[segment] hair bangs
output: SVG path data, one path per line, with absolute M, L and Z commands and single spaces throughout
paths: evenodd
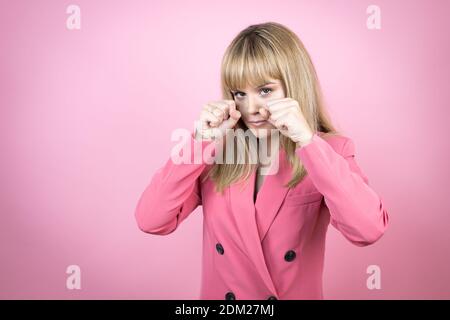
M 260 86 L 266 83 L 271 79 L 281 79 L 281 74 L 272 50 L 264 43 L 263 39 L 259 37 L 255 37 L 253 41 L 247 38 L 235 44 L 230 50 L 230 53 L 226 62 L 223 83 L 230 90 L 242 90 L 248 85 L 255 87 Z

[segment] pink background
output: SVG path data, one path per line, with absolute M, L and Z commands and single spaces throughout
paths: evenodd
M 191 129 L 204 103 L 220 98 L 220 62 L 226 46 L 240 30 L 254 23 L 273 21 L 283 23 L 299 35 L 313 58 L 323 89 L 328 107 L 338 128 L 356 142 L 358 162 L 384 201 L 390 215 L 390 226 L 383 238 L 372 246 L 360 248 L 351 244 L 333 228 L 329 229 L 324 280 L 325 299 L 347 299 L 450 298 L 450 222 L 448 121 L 449 115 L 450 1 L 249 1 L 0 1 L 0 148 L 0 297 L 4 299 L 23 298 L 97 299 L 102 298 L 196 299 L 200 290 L 202 215 L 199 207 L 174 234 L 166 236 L 149 235 L 139 231 L 134 219 L 134 208 L 141 193 L 155 171 L 166 162 L 173 144 L 169 137 L 175 128 Z M 67 290 L 65 269 L 72 264 L 81 266 L 81 290 Z M 81 9 L 81 30 L 67 30 L 66 6 L 77 3 Z M 369 290 L 366 286 L 366 267 L 373 264 L 381 267 L 381 290 Z M 367 30 L 366 9 L 371 3 L 381 7 L 381 30 Z

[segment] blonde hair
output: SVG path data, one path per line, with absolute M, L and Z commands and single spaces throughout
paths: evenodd
M 321 131 L 327 134 L 338 134 L 324 108 L 322 95 L 318 78 L 310 57 L 303 44 L 296 34 L 281 24 L 274 22 L 268 22 L 248 26 L 235 37 L 227 48 L 222 60 L 221 71 L 221 84 L 223 99 L 230 100 L 234 99 L 231 91 L 244 87 L 249 84 L 255 87 L 268 82 L 269 78 L 281 80 L 286 96 L 297 100 L 304 116 L 313 132 Z M 217 192 L 221 192 L 232 183 L 242 180 L 246 180 L 256 168 L 256 164 L 232 162 L 234 163 L 214 163 L 203 179 L 210 177 L 215 184 Z M 280 134 L 280 148 L 284 149 L 292 169 L 292 178 L 285 186 L 291 188 L 296 186 L 308 174 L 295 152 L 296 144 L 289 138 Z M 246 138 L 237 136 L 236 144 L 241 144 L 247 160 L 249 151 L 249 146 Z M 241 118 L 234 128 L 246 130 L 246 126 Z

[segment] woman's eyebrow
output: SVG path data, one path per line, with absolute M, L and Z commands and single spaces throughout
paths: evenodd
M 267 85 L 272 84 L 277 84 L 274 82 L 268 82 L 266 83 L 261 85 L 255 88 L 260 88 Z
M 267 82 L 267 83 L 257 86 L 256 89 L 258 89 L 267 85 L 272 84 L 278 84 L 275 82 Z M 236 92 L 240 90 L 237 89 L 235 90 L 231 90 L 232 92 Z

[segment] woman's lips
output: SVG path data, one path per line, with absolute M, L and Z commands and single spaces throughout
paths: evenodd
M 265 120 L 260 120 L 262 121 L 257 121 L 253 122 L 249 121 L 250 124 L 254 126 L 261 126 L 267 123 L 267 121 Z

